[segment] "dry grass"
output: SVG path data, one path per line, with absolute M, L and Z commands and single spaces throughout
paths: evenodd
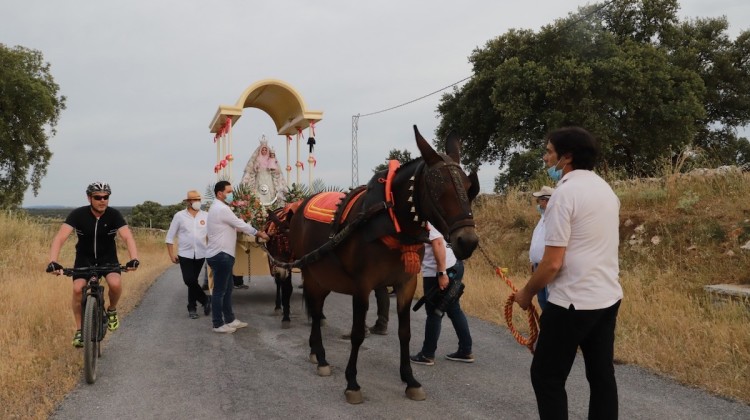
M 52 276 L 44 272 L 48 257 L 50 243 L 60 224 L 42 225 L 30 220 L 0 213 L 0 300 L 2 307 L 0 314 L 0 351 L 5 362 L 0 365 L 0 418 L 46 418 L 56 405 L 78 383 L 82 369 L 82 353 L 70 345 L 74 329 L 73 317 L 70 307 L 72 289 L 70 278 Z M 135 231 L 141 265 L 138 272 L 123 274 L 124 292 L 117 310 L 126 315 L 139 302 L 142 295 L 155 279 L 169 264 L 163 243 L 163 233 Z M 65 266 L 73 263 L 75 238 L 69 238 L 59 259 Z M 122 248 L 121 261 L 128 261 L 127 252 Z
M 631 363 L 718 394 L 750 403 L 750 311 L 738 302 L 715 306 L 703 295 L 703 285 L 723 283 L 750 284 L 750 253 L 739 248 L 750 239 L 750 175 L 732 174 L 719 177 L 688 178 L 671 176 L 661 180 L 620 183 L 614 188 L 621 200 L 621 279 L 625 295 L 620 311 L 616 343 L 616 359 L 623 363 Z M 73 333 L 69 278 L 52 277 L 44 273 L 49 244 L 58 226 L 48 226 L 0 214 L 0 303 L 0 351 L 5 356 L 0 367 L 0 418 L 45 418 L 66 393 L 79 381 L 82 355 L 69 344 Z M 528 245 L 538 217 L 527 194 L 512 192 L 504 197 L 484 197 L 474 208 L 483 248 L 494 263 L 508 268 L 511 280 L 520 288 L 528 279 Z M 494 269 L 478 252 L 467 264 L 465 280 L 468 285 L 461 304 L 468 314 L 504 325 L 503 308 L 511 289 L 494 274 Z M 142 266 L 136 273 L 124 274 L 125 292 L 119 308 L 124 314 L 134 307 L 153 280 L 170 265 L 164 251 L 163 233 L 142 232 L 135 232 Z M 516 306 L 513 323 L 523 332 L 527 332 L 525 317 Z M 60 260 L 72 263 L 74 238 L 69 239 Z

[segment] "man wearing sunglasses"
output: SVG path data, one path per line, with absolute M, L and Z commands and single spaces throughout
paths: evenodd
M 135 240 L 125 220 L 119 211 L 109 207 L 109 199 L 111 192 L 109 184 L 102 182 L 94 182 L 87 187 L 86 192 L 89 205 L 72 210 L 53 239 L 50 251 L 50 262 L 47 268 L 47 272 L 58 275 L 62 274 L 62 265 L 56 262 L 66 240 L 74 230 L 78 239 L 74 267 L 81 267 L 111 265 L 119 265 L 115 240 L 117 233 L 124 241 L 131 259 L 126 265 L 128 271 L 136 270 L 139 265 Z M 116 309 L 122 290 L 121 283 L 120 270 L 115 270 L 105 275 L 108 287 L 109 305 L 107 309 L 108 329 L 114 332 L 119 326 L 119 320 Z M 82 290 L 86 283 L 85 277 L 73 276 L 72 308 L 74 315 L 77 329 L 72 343 L 74 347 L 83 347 L 81 332 L 81 308 Z

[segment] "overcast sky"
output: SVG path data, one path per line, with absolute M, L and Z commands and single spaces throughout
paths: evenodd
M 217 153 L 208 127 L 219 105 L 233 105 L 248 85 L 266 78 L 282 79 L 301 93 L 309 110 L 323 111 L 323 120 L 316 125 L 315 176 L 331 186 L 348 187 L 351 183 L 352 115 L 376 112 L 420 97 L 472 75 L 468 58 L 472 51 L 512 28 L 538 29 L 587 3 L 574 0 L 508 1 L 438 0 L 362 2 L 358 1 L 281 1 L 205 0 L 57 1 L 4 1 L 0 7 L 0 43 L 40 50 L 68 102 L 50 144 L 53 155 L 37 198 L 27 191 L 23 205 L 84 205 L 86 184 L 96 180 L 107 180 L 113 187 L 112 206 L 134 205 L 149 200 L 165 204 L 178 203 L 191 188 L 202 192 L 217 179 L 213 171 Z M 418 157 L 412 129 L 414 123 L 430 141 L 438 124 L 436 109 L 440 93 L 406 106 L 359 120 L 359 184 L 366 183 L 391 149 L 407 150 Z M 264 133 L 278 152 L 284 167 L 284 141 L 265 112 L 247 108 L 235 127 L 233 138 L 234 166 L 233 179 L 240 179 L 243 167 Z M 732 37 L 748 27 L 750 8 L 746 0 L 682 0 L 681 17 L 728 16 Z M 479 174 L 483 192 L 490 192 L 498 168 L 485 164 Z

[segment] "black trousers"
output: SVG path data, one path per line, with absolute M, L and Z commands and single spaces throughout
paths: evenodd
M 389 316 L 390 298 L 387 291 L 386 286 L 381 288 L 377 288 L 374 290 L 376 298 L 377 308 L 377 320 L 374 326 L 378 329 L 387 329 L 389 320 Z
M 188 310 L 196 310 L 197 307 L 196 302 L 200 302 L 204 307 L 208 300 L 207 296 L 201 287 L 198 280 L 205 260 L 204 258 L 198 259 L 192 259 L 179 256 L 179 262 L 182 273 L 184 283 L 188 288 Z
M 536 396 L 540 419 L 568 419 L 568 405 L 565 384 L 580 345 L 584 360 L 586 375 L 590 388 L 589 408 L 588 419 L 618 419 L 618 398 L 613 359 L 616 320 L 620 304 L 619 301 L 608 308 L 597 310 L 577 310 L 572 306 L 567 309 L 548 302 L 540 320 L 540 333 L 531 366 L 531 380 Z

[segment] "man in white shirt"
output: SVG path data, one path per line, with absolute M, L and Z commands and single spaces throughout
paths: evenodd
M 232 333 L 248 324 L 235 318 L 232 308 L 231 294 L 233 289 L 232 270 L 235 259 L 235 250 L 238 231 L 268 240 L 268 235 L 238 218 L 229 206 L 233 200 L 233 189 L 229 181 L 220 181 L 215 184 L 214 191 L 215 198 L 208 212 L 207 223 L 208 244 L 207 249 L 207 261 L 214 274 L 214 286 L 212 296 L 212 320 L 214 333 Z
M 428 222 L 429 236 L 429 242 L 425 244 L 425 250 L 422 262 L 423 289 L 425 296 L 437 291 L 432 289 L 446 290 L 452 281 L 462 281 L 464 271 L 463 262 L 457 259 L 441 233 Z M 459 298 L 447 305 L 444 313 L 448 315 L 458 338 L 458 351 L 446 355 L 446 359 L 459 362 L 474 363 L 474 357 L 472 351 L 472 340 L 467 319 L 460 306 Z M 412 363 L 430 366 L 434 365 L 435 354 L 441 331 L 441 325 L 443 314 L 436 311 L 435 302 L 428 300 L 425 305 L 427 315 L 425 323 L 425 338 L 420 352 L 409 357 Z
M 602 419 L 615 419 L 618 415 L 618 398 L 613 359 L 616 319 L 623 293 L 619 281 L 618 249 L 619 245 L 619 200 L 608 184 L 592 171 L 598 157 L 599 145 L 591 134 L 579 127 L 565 127 L 548 134 L 544 159 L 551 177 L 558 183 L 545 212 L 545 250 L 541 262 L 525 287 L 515 294 L 515 300 L 524 309 L 528 308 L 534 295 L 544 286 L 549 286 L 548 304 L 541 317 L 540 333 L 531 367 L 531 378 L 541 419 L 567 418 L 567 398 L 565 383 L 579 346 L 584 359 L 587 379 L 590 385 L 589 418 Z
M 541 217 L 533 232 L 529 251 L 529 255 L 532 274 L 536 269 L 541 261 L 544 252 L 545 244 L 544 214 L 549 200 L 555 189 L 548 186 L 543 186 L 540 190 L 531 194 L 536 198 L 537 206 L 537 210 Z M 543 310 L 546 308 L 548 292 L 545 286 L 537 293 L 537 297 L 540 308 Z
M 187 197 L 184 201 L 186 205 L 186 209 L 179 211 L 174 215 L 169 227 L 165 240 L 170 260 L 175 264 L 179 263 L 182 272 L 183 280 L 188 289 L 188 303 L 187 308 L 191 319 L 198 319 L 196 302 L 200 302 L 204 310 L 204 315 L 209 316 L 211 309 L 211 302 L 199 284 L 198 278 L 205 262 L 207 235 L 207 212 L 201 210 L 201 195 L 195 189 L 187 192 Z M 178 250 L 176 255 L 174 251 L 174 242 L 176 238 L 178 242 Z

